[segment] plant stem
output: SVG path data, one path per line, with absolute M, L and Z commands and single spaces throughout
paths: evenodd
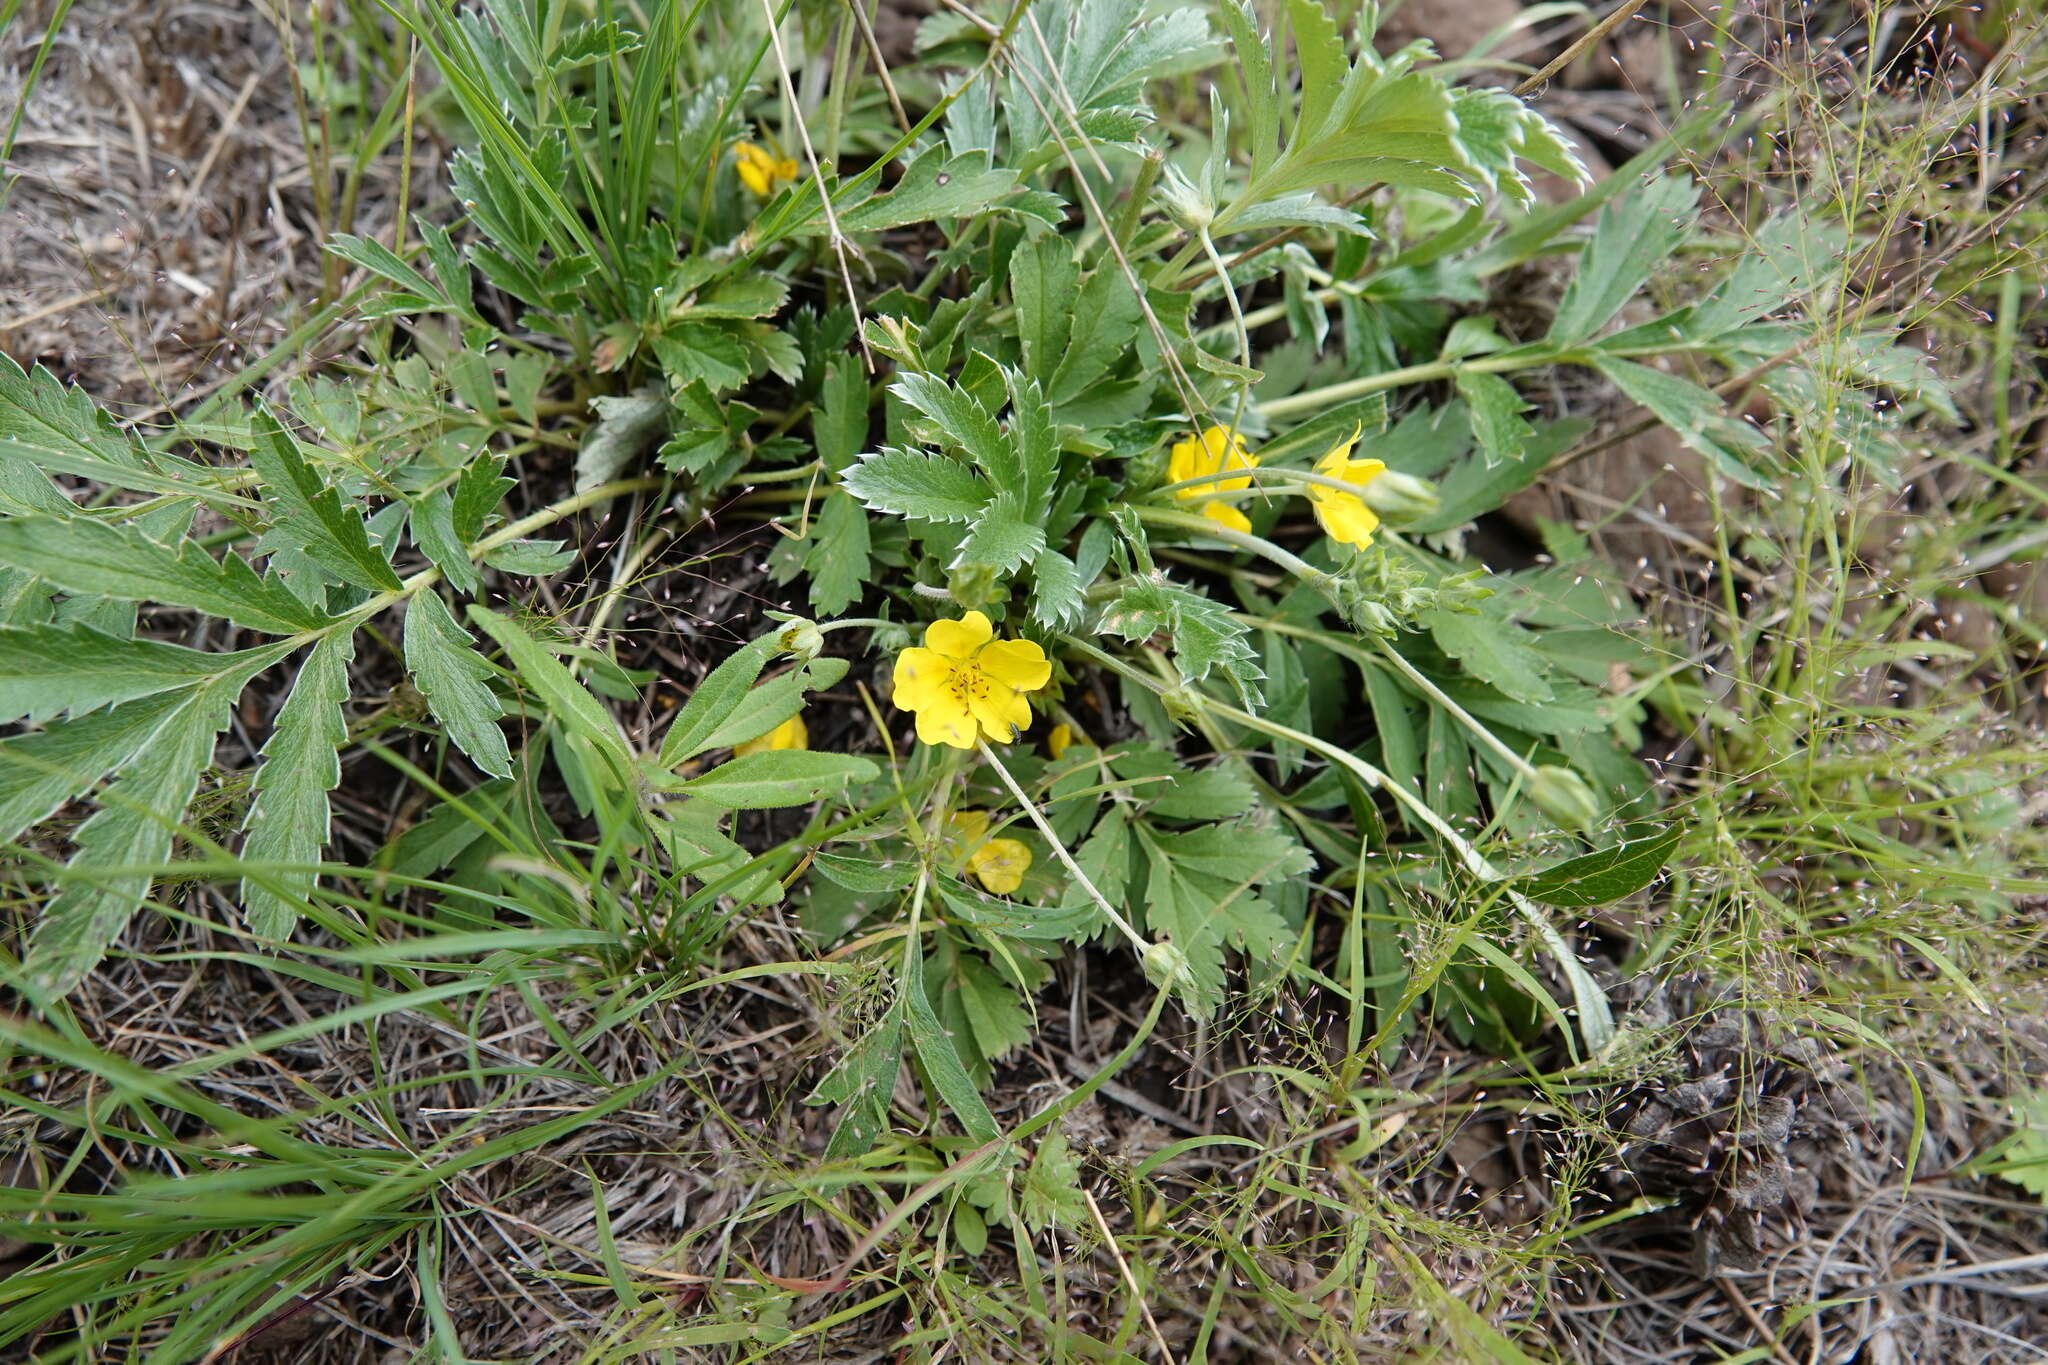
M 1107 899 L 1073 858 L 1040 811 L 985 740 L 977 740 L 977 745 L 984 759 L 998 774 L 1007 788 L 1048 843 L 1056 857 L 1107 917 L 1141 954 L 1150 946 L 1132 925 Z

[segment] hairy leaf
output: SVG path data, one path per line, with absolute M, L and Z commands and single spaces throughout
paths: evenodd
M 348 737 L 342 709 L 349 697 L 348 665 L 354 654 L 354 634 L 340 630 L 318 642 L 306 659 L 261 754 L 264 760 L 252 783 L 256 794 L 246 820 L 241 859 L 254 864 L 273 864 L 261 878 L 245 876 L 242 886 L 244 910 L 253 933 L 276 940 L 288 935 L 298 915 L 297 904 L 311 895 L 317 876 L 307 865 L 318 861 L 329 839 L 329 794 L 341 781 L 339 750 Z
M 0 522 L 0 564 L 32 572 L 70 592 L 191 608 L 267 634 L 293 635 L 324 626 L 330 619 L 303 604 L 275 578 L 260 576 L 231 550 L 223 561 L 215 561 L 189 540 L 175 549 L 158 543 L 132 527 L 117 527 L 89 518 L 23 517 Z
M 0 724 L 21 720 L 40 722 L 62 714 L 81 715 L 106 705 L 210 683 L 237 673 L 259 671 L 286 656 L 293 646 L 280 642 L 230 654 L 204 651 L 152 640 L 122 638 L 82 625 L 48 624 L 0 629 Z
M 510 751 L 497 719 L 504 713 L 496 697 L 483 683 L 495 670 L 472 648 L 471 639 L 436 592 L 422 591 L 410 598 L 405 615 L 403 642 L 407 666 L 433 714 L 441 722 L 449 739 L 487 774 L 504 779 L 511 775 Z
M 395 591 L 402 585 L 385 556 L 371 544 L 360 512 L 344 506 L 337 491 L 326 485 L 305 460 L 295 439 L 266 411 L 259 409 L 252 419 L 256 439 L 250 451 L 251 465 L 258 471 L 275 505 L 271 535 L 280 535 L 342 582 L 371 590 Z
M 944 522 L 971 522 L 990 502 L 990 489 L 972 470 L 951 458 L 894 448 L 866 454 L 842 476 L 842 486 L 872 509 L 921 520 Z

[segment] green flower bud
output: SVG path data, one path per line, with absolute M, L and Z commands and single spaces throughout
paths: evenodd
M 1372 479 L 1361 490 L 1361 497 L 1366 504 L 1391 523 L 1399 524 L 1420 520 L 1434 514 L 1440 508 L 1440 500 L 1435 485 L 1430 481 L 1388 469 Z
M 1544 765 L 1536 768 L 1530 787 L 1531 798 L 1542 812 L 1565 828 L 1581 831 L 1589 830 L 1602 816 L 1602 806 L 1594 791 L 1576 771 L 1562 766 Z
M 1206 229 L 1215 216 L 1215 207 L 1208 194 L 1169 162 L 1155 191 L 1169 217 L 1178 225 L 1190 233 L 1199 233 Z
M 1192 970 L 1185 953 L 1173 943 L 1161 940 L 1148 945 L 1142 955 L 1141 961 L 1147 977 L 1164 990 L 1193 985 Z
M 819 657 L 824 647 L 824 637 L 817 625 L 808 619 L 792 618 L 777 637 L 778 647 L 803 662 L 808 662 Z

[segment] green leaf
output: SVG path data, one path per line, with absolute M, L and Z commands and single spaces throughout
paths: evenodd
M 1660 872 L 1684 835 L 1683 826 L 1674 824 L 1653 833 L 1623 841 L 1611 847 L 1576 857 L 1519 880 L 1519 890 L 1531 899 L 1566 908 L 1594 907 L 1622 899 L 1650 884 Z
M 1285 919 L 1254 892 L 1257 885 L 1306 872 L 1312 862 L 1306 850 L 1285 835 L 1241 823 L 1170 833 L 1139 826 L 1140 840 L 1147 852 L 1150 869 L 1146 885 L 1147 926 L 1171 941 L 1186 956 L 1191 976 L 1180 991 L 1185 1005 L 1200 1018 L 1213 1013 L 1223 1000 L 1225 947 L 1233 947 L 1254 958 L 1270 962 L 1291 939 Z
M 1516 623 L 1496 616 L 1433 609 L 1419 618 L 1445 653 L 1462 663 L 1470 674 L 1514 700 L 1531 704 L 1548 703 L 1556 695 L 1547 677 L 1547 668 L 1540 654 L 1530 646 L 1531 634 Z
M 38 723 L 61 714 L 81 715 L 106 705 L 210 683 L 245 669 L 260 669 L 286 656 L 294 646 L 281 642 L 233 653 L 208 652 L 146 639 L 123 639 L 86 626 L 45 624 L 0 629 L 0 724 L 24 719 Z
M 745 699 L 766 662 L 777 647 L 774 635 L 763 635 L 734 651 L 700 681 L 668 727 L 656 766 L 669 770 L 714 746 L 711 740 Z
M 936 145 L 927 148 L 907 167 L 894 189 L 838 212 L 839 228 L 846 233 L 881 231 L 895 227 L 981 213 L 1018 183 L 1016 171 L 991 167 L 985 154 L 975 153 L 949 157 L 945 149 Z M 821 215 L 814 223 L 813 232 L 826 228 Z
M 0 565 L 32 572 L 70 592 L 190 608 L 263 633 L 295 635 L 327 625 L 331 619 L 304 605 L 274 578 L 261 577 L 231 550 L 223 561 L 215 561 L 195 543 L 186 540 L 176 550 L 158 543 L 131 527 L 115 527 L 91 518 L 23 517 L 0 522 Z
M 1031 375 L 1044 376 L 1053 374 L 1065 356 L 1070 327 L 1074 318 L 1078 275 L 1068 238 L 1050 233 L 1037 241 L 1019 244 L 1011 258 L 1010 282 L 1024 369 Z
M 1264 675 L 1250 638 L 1250 627 L 1236 619 L 1226 607 L 1201 594 L 1156 577 L 1129 581 L 1101 618 L 1099 629 L 1129 641 L 1141 641 L 1165 631 L 1172 640 L 1175 665 L 1184 682 L 1199 682 L 1218 670 L 1226 676 L 1247 706 L 1255 709 L 1263 704 L 1260 685 Z
M 1576 272 L 1563 297 L 1548 334 L 1551 340 L 1570 343 L 1588 339 L 1622 309 L 1658 267 L 1667 261 L 1686 238 L 1697 219 L 1697 188 L 1683 176 L 1664 176 L 1604 207 L 1592 239 L 1582 251 Z
M 914 950 L 909 953 L 903 988 L 905 1022 L 915 1050 L 935 1090 L 959 1120 L 969 1137 L 980 1143 L 998 1138 L 1000 1129 L 973 1082 L 953 1041 L 947 1036 L 927 996 L 923 968 L 923 953 Z
M 1526 453 L 1535 431 L 1521 415 L 1530 405 L 1524 402 L 1511 383 L 1495 374 L 1459 369 L 1456 379 L 1458 391 L 1468 405 L 1472 432 L 1490 463 L 1496 465 L 1520 461 Z
M 990 489 L 971 469 L 948 457 L 893 448 L 863 455 L 842 477 L 842 486 L 871 509 L 920 520 L 959 523 L 972 522 L 990 501 Z
M 317 876 L 306 864 L 318 862 L 329 838 L 329 794 L 341 781 L 339 749 L 348 739 L 343 710 L 349 696 L 348 666 L 354 654 L 354 633 L 340 630 L 320 640 L 308 656 L 262 752 L 264 762 L 252 782 L 256 795 L 248 813 L 241 856 L 248 864 L 279 864 L 260 879 L 245 876 L 242 886 L 244 908 L 252 931 L 264 938 L 281 939 L 290 933 L 301 903 L 313 892 Z
M 807 692 L 832 686 L 845 676 L 849 666 L 845 659 L 821 658 L 751 689 L 700 746 L 704 750 L 735 746 L 765 735 L 802 711 Z
M 39 914 L 24 966 L 30 989 L 47 1001 L 63 997 L 90 973 L 149 893 L 157 871 L 169 860 L 179 821 L 212 757 L 216 735 L 228 722 L 227 687 L 195 689 L 101 795 L 101 808 L 74 833 L 75 851 L 58 892 Z
M 667 435 L 674 406 L 666 397 L 637 395 L 621 396 L 600 395 L 589 400 L 599 419 L 587 429 L 575 463 L 575 491 L 583 492 L 618 478 L 633 463 Z
M 870 410 L 868 386 L 858 361 L 851 356 L 837 356 L 828 366 L 813 424 L 813 439 L 819 458 L 828 472 L 836 475 L 845 470 L 867 445 Z
M 1687 379 L 1620 358 L 1598 356 L 1592 363 L 1632 400 L 1640 404 L 1672 430 L 1685 445 L 1709 457 L 1720 472 L 1745 486 L 1764 491 L 1771 486 L 1767 474 L 1753 467 L 1752 461 L 1769 453 L 1770 445 L 1762 433 L 1728 414 L 1725 402 L 1710 390 Z
M 1021 461 L 992 417 L 971 394 L 947 384 L 944 380 L 913 372 L 902 374 L 891 391 L 915 411 L 929 418 L 947 440 L 965 452 L 968 466 L 983 472 L 999 490 L 1022 494 L 1024 481 Z
M 383 554 L 371 545 L 361 514 L 351 507 L 344 507 L 337 491 L 326 485 L 306 462 L 294 438 L 267 411 L 259 408 L 251 418 L 255 440 L 250 452 L 251 463 L 261 477 L 273 503 L 272 534 L 281 536 L 342 582 L 375 591 L 396 591 L 402 584 Z
M 1063 409 L 1076 404 L 1124 360 L 1136 340 L 1143 314 L 1141 302 L 1119 270 L 1103 267 L 1096 269 L 1081 288 L 1070 323 L 1070 339 L 1046 385 L 1047 400 L 1056 408 Z M 1069 413 L 1067 421 L 1077 420 Z
M 1036 381 L 1014 371 L 1006 371 L 1005 375 L 1012 398 L 1013 410 L 1008 435 L 1017 450 L 1022 469 L 1021 505 L 1029 510 L 1044 507 L 1054 492 L 1061 460 L 1061 443 L 1053 425 L 1051 412 Z
M 26 372 L 10 357 L 0 352 L 0 463 L 23 463 L 49 473 L 71 474 L 113 486 L 162 493 L 185 493 L 237 504 L 247 500 L 217 492 L 218 472 L 192 462 L 146 451 L 80 389 L 68 389 L 42 366 Z
M 862 1035 L 804 1101 L 814 1105 L 839 1105 L 844 1106 L 824 1154 L 829 1162 L 865 1153 L 886 1129 L 895 1080 L 901 1068 L 904 1014 L 900 999 L 868 1033 Z
M 804 555 L 804 568 L 809 577 L 809 601 L 822 616 L 837 616 L 863 597 L 872 571 L 870 530 L 866 510 L 842 489 L 827 490 Z
M 481 590 L 482 580 L 455 528 L 453 499 L 445 489 L 431 493 L 411 506 L 409 524 L 414 542 L 441 571 L 448 582 L 459 591 L 472 595 Z
M 1085 609 L 1085 584 L 1081 583 L 1079 567 L 1063 553 L 1050 549 L 1041 551 L 1032 559 L 1033 583 L 1031 610 L 1033 619 L 1049 629 L 1068 629 L 1079 623 Z
M 548 650 L 521 626 L 473 601 L 466 609 L 471 620 L 496 640 L 525 684 L 537 694 L 553 718 L 597 748 L 614 768 L 613 778 L 623 778 L 631 768 L 630 756 L 615 720 L 594 695 Z
M 78 795 L 91 789 L 105 774 L 124 765 L 150 741 L 192 696 L 188 687 L 141 698 L 37 732 L 0 741 L 0 842 L 7 842 Z
M 983 1060 L 992 1062 L 1030 1043 L 1034 1035 L 1032 1016 L 1018 997 L 1017 991 L 992 967 L 973 955 L 960 955 L 952 985 L 958 990 L 962 1011 L 969 1023 L 975 1048 Z
M 1008 574 L 1032 561 L 1046 547 L 1043 529 L 1018 510 L 1014 494 L 1001 494 L 964 538 L 948 567 L 955 570 L 970 566 L 984 568 L 999 574 Z
M 434 716 L 442 723 L 449 740 L 488 775 L 504 779 L 511 775 L 510 751 L 497 719 L 504 713 L 495 695 L 482 682 L 494 674 L 492 666 L 471 647 L 471 639 L 436 592 L 422 591 L 410 598 L 404 619 L 403 644 L 407 666 Z
M 854 756 L 798 750 L 769 750 L 738 757 L 696 778 L 676 783 L 672 788 L 728 808 L 755 810 L 808 805 L 832 795 L 852 782 L 872 780 L 880 772 L 872 761 Z
M 465 547 L 475 542 L 482 533 L 488 516 L 500 505 L 506 492 L 515 485 L 515 481 L 502 475 L 505 458 L 485 455 L 473 458 L 464 469 L 453 490 L 452 523 L 456 540 Z

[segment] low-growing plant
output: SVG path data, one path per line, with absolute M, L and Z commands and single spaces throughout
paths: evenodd
M 146 905 L 177 915 L 188 884 L 229 882 L 253 948 L 342 941 L 350 961 L 432 992 L 416 959 L 588 972 L 611 993 L 700 979 L 738 922 L 786 913 L 841 988 L 836 1060 L 808 1096 L 836 1113 L 825 1160 L 856 1162 L 884 1143 L 971 1254 L 995 1224 L 1083 1223 L 1056 1122 L 1073 1097 L 1006 1125 L 983 1098 L 1003 1059 L 1034 1039 L 1036 999 L 1062 955 L 1096 943 L 1157 989 L 1141 1038 L 1170 1003 L 1198 1020 L 1299 983 L 1348 1002 L 1347 1057 L 1319 1103 L 1351 1115 L 1361 1067 L 1430 1015 L 1461 1039 L 1514 1056 L 1549 1029 L 1584 1059 L 1615 1038 L 1605 989 L 1581 961 L 1572 917 L 1648 886 L 1683 836 L 1634 756 L 1656 710 L 1691 716 L 1700 676 L 1573 530 L 1552 524 L 1522 569 L 1486 572 L 1465 553 L 1474 523 L 1592 448 L 1592 422 L 1529 399 L 1574 385 L 1661 422 L 1723 486 L 1769 495 L 1834 464 L 1893 469 L 1914 422 L 1956 414 L 1920 355 L 1832 310 L 1848 229 L 1788 200 L 1703 213 L 1696 183 L 1662 168 L 1668 142 L 1594 184 L 1564 137 L 1519 97 L 1455 84 L 1422 45 L 1383 56 L 1309 0 L 1202 10 L 1089 0 L 933 15 L 912 65 L 866 83 L 861 27 L 803 6 L 393 3 L 387 13 L 440 79 L 427 111 L 453 133 L 454 222 L 413 221 L 393 244 L 341 233 L 327 249 L 360 271 L 361 359 L 253 399 L 230 394 L 154 434 L 125 430 L 49 375 L 0 363 L 0 717 L 32 727 L 0 743 L 0 826 L 43 895 L 10 980 L 52 1020 Z M 668 539 L 714 516 L 772 527 L 763 571 L 805 609 L 763 613 L 658 725 L 640 705 L 657 677 L 619 659 L 618 611 Z M 354 755 L 374 755 L 428 805 L 375 859 L 330 862 L 330 796 Z M 1532 319 L 1496 308 L 1498 286 L 1554 262 L 1565 280 Z M 901 1142 L 904 1068 L 959 1129 Z M 236 724 L 265 733 L 253 772 L 216 770 L 217 737 Z M 271 1269 L 207 1320 L 245 1323 L 286 1272 Z M 245 715 L 260 679 L 293 674 L 274 716 Z M 404 681 L 363 691 L 368 655 L 403 661 Z M 625 505 L 602 545 L 580 539 L 584 513 Z M 295 1147 L 265 1181 L 313 1180 Z M 430 1179 L 373 1183 L 405 1208 Z M 1675 257 L 1701 268 L 1675 295 L 1661 271 Z M 150 628 L 168 612 L 195 624 L 181 644 Z M 1725 395 L 1755 385 L 1768 402 L 1736 416 Z M 98 809 L 61 829 L 45 822 L 84 796 Z M 606 571 L 580 618 L 560 605 Z M 1575 182 L 1546 205 L 1531 177 Z

